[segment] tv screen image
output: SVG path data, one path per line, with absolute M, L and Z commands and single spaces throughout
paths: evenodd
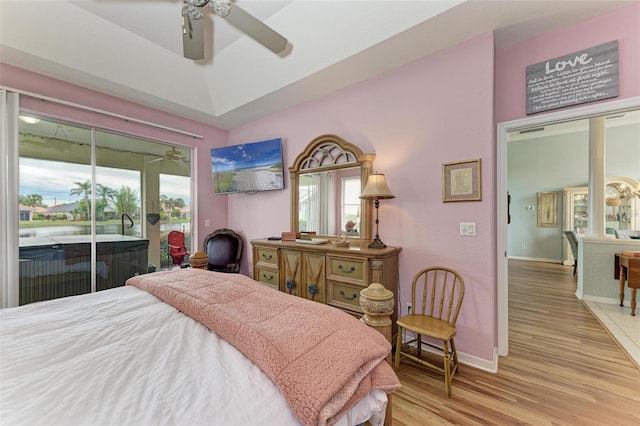
M 281 138 L 211 149 L 211 160 L 214 190 L 214 194 L 224 194 L 246 192 L 253 192 L 284 189 L 284 180 Z

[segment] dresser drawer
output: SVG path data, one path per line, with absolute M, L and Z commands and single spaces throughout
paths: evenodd
M 257 256 L 256 262 L 263 265 L 269 265 L 278 268 L 278 250 L 269 248 L 258 247 L 256 250 Z
M 327 279 L 337 280 L 358 285 L 366 286 L 367 278 L 367 258 L 360 259 L 356 258 L 328 257 L 328 275 Z
M 279 275 L 278 271 L 266 268 L 262 268 L 258 267 L 256 269 L 257 275 L 254 279 L 262 283 L 266 284 L 275 289 L 279 291 Z
M 327 304 L 339 308 L 362 313 L 363 311 L 359 304 L 360 293 L 362 287 L 350 285 L 338 282 L 328 281 L 327 284 Z

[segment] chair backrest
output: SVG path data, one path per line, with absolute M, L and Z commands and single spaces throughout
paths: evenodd
M 175 248 L 179 248 L 184 247 L 185 236 L 183 232 L 177 231 L 171 231 L 168 235 L 168 243 L 169 247 Z
M 207 269 L 211 270 L 226 272 L 239 272 L 243 248 L 243 241 L 242 237 L 232 230 L 224 228 L 215 231 L 204 239 L 204 251 L 209 257 Z
M 430 316 L 445 321 L 451 325 L 455 326 L 464 296 L 465 288 L 463 279 L 457 272 L 448 267 L 432 267 L 426 268 L 417 273 L 413 280 L 412 287 L 412 313 Z
M 574 259 L 577 259 L 578 253 L 578 241 L 575 232 L 571 231 L 564 231 L 565 236 L 566 236 L 570 246 Z

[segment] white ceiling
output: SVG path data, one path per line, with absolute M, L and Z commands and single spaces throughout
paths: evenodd
M 276 1 L 235 0 L 236 4 L 260 19 L 288 39 L 293 49 L 286 55 L 277 56 L 218 17 L 207 13 L 209 43 L 205 48 L 208 59 L 196 62 L 182 58 L 181 17 L 182 2 L 178 0 L 0 0 L 0 61 L 222 128 L 230 129 L 329 93 L 491 30 L 496 30 L 496 44 L 498 48 L 595 16 L 638 1 L 596 0 L 409 0 L 298 0 Z

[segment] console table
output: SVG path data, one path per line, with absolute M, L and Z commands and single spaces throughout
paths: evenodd
M 631 315 L 635 317 L 636 301 L 636 293 L 638 288 L 640 288 L 640 257 L 625 256 L 620 253 L 616 253 L 615 257 L 614 278 L 619 279 L 620 287 L 620 306 L 623 306 L 624 296 L 624 290 L 625 278 L 631 291 Z
M 360 291 L 374 283 L 379 283 L 392 292 L 395 300 L 398 301 L 398 255 L 402 248 L 388 247 L 384 249 L 371 249 L 364 247 L 338 248 L 329 243 L 316 245 L 298 243 L 291 241 L 262 240 L 251 240 L 253 259 L 253 278 L 277 290 L 332 306 L 361 318 L 364 312 L 359 303 Z M 392 315 L 393 335 L 396 329 L 397 308 Z

